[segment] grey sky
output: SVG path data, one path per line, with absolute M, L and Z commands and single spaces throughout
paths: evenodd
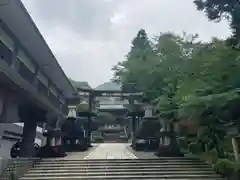
M 96 0 L 22 0 L 29 12 L 35 22 L 67 75 L 74 80 L 87 81 L 94 87 L 107 81 L 112 77 L 111 67 L 119 61 L 123 60 L 130 47 L 131 40 L 140 28 L 145 28 L 151 38 L 152 35 L 157 35 L 161 32 L 171 31 L 178 33 L 182 33 L 182 31 L 186 31 L 190 33 L 199 33 L 201 39 L 208 40 L 213 36 L 222 37 L 226 37 L 229 32 L 228 26 L 226 22 L 218 23 L 209 22 L 202 12 L 197 12 L 192 0 Z

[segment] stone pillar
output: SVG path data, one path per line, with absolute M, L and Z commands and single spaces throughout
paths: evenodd
M 51 142 L 50 146 L 53 147 L 56 145 L 56 141 L 55 137 L 53 137 L 51 138 Z
M 34 149 L 33 145 L 35 140 L 36 134 L 37 123 L 32 120 L 33 121 L 28 121 L 24 122 L 23 133 L 23 137 L 20 149 L 20 157 L 32 157 L 34 154 Z

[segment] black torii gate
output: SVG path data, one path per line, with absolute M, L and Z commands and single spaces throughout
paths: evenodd
M 91 89 L 77 88 L 77 93 L 74 94 L 69 103 L 69 104 L 76 105 L 80 103 L 80 98 L 83 96 L 88 96 L 88 121 L 87 133 L 88 143 L 90 147 L 91 145 L 91 133 L 92 115 L 93 101 L 95 98 L 96 97 L 120 97 L 128 100 L 130 105 L 130 106 L 134 106 L 135 102 L 135 100 L 143 95 L 143 92 L 137 92 L 134 88 L 133 86 L 126 85 L 121 87 L 123 88 L 120 90 L 97 90 Z M 132 120 L 132 124 L 133 140 L 133 142 L 135 137 L 136 113 L 130 113 L 131 118 Z

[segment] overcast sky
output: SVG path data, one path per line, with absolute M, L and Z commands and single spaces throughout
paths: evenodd
M 131 41 L 139 29 L 145 28 L 150 37 L 157 35 L 161 32 L 172 31 L 172 32 L 181 33 L 184 31 L 191 33 L 199 33 L 201 39 L 208 40 L 213 36 L 222 37 L 226 37 L 229 32 L 228 26 L 226 22 L 220 24 L 209 22 L 202 12 L 197 12 L 192 0 L 98 0 L 22 0 L 30 14 L 40 30 L 51 49 L 65 72 L 67 76 L 75 80 L 83 81 L 87 81 L 94 87 L 107 81 L 112 77 L 111 67 L 119 61 L 124 60 L 124 56 L 129 50 Z

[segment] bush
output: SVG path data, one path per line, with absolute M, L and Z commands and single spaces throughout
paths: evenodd
M 104 142 L 104 138 L 100 136 L 98 137 L 94 137 L 91 142 L 96 143 L 100 143 Z
M 218 159 L 214 166 L 215 171 L 221 174 L 226 177 L 230 177 L 234 175 L 237 170 L 235 167 L 236 167 L 236 163 L 234 163 L 234 162 L 227 159 Z
M 128 142 L 128 137 L 122 136 L 120 138 L 121 143 L 122 142 Z

